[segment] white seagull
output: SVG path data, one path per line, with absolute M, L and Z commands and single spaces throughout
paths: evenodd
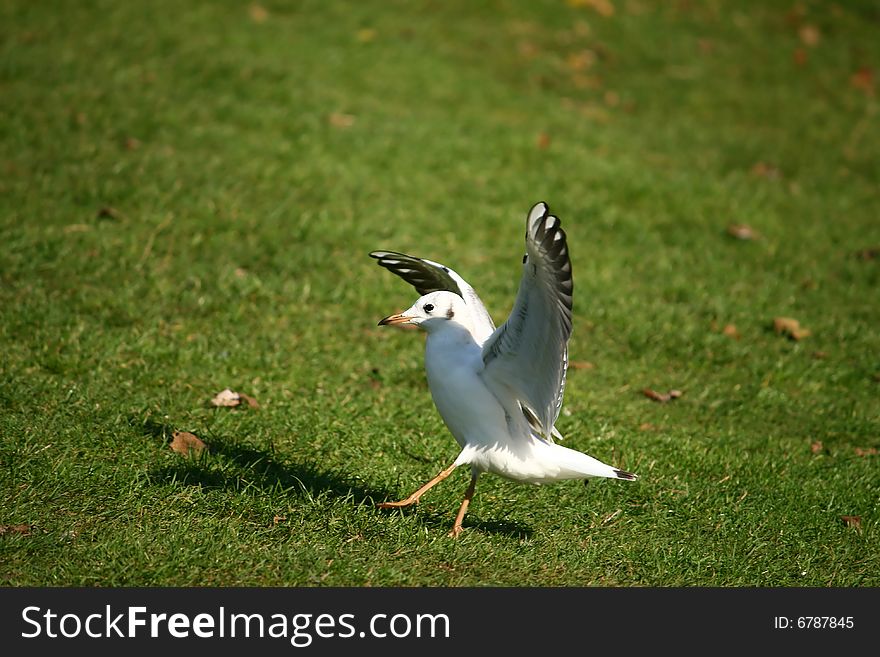
M 459 465 L 471 465 L 471 481 L 449 535 L 458 537 L 480 473 L 489 472 L 520 482 L 539 484 L 560 480 L 599 477 L 634 480 L 636 475 L 615 468 L 581 452 L 554 443 L 562 437 L 555 427 L 561 407 L 568 361 L 568 342 L 572 328 L 572 271 L 564 232 L 544 202 L 534 204 L 527 216 L 522 278 L 515 304 L 507 321 L 497 329 L 474 289 L 452 269 L 432 261 L 386 250 L 369 253 L 380 265 L 412 284 L 421 296 L 408 310 L 383 318 L 378 325 L 416 325 L 427 332 L 425 362 L 428 385 L 438 411 L 462 450 L 453 463 L 402 501 L 379 503 L 379 508 L 401 508 L 417 503 L 424 493 L 451 474 Z

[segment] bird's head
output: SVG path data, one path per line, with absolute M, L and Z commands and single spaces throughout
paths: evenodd
M 408 310 L 386 317 L 379 322 L 380 326 L 389 325 L 416 326 L 430 333 L 448 325 L 449 322 L 456 322 L 469 330 L 469 311 L 462 298 L 457 294 L 446 291 L 436 291 L 420 297 Z

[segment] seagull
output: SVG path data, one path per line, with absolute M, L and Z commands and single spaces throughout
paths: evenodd
M 408 310 L 381 319 L 379 326 L 415 326 L 426 331 L 425 364 L 428 386 L 440 415 L 462 450 L 452 464 L 404 499 L 376 505 L 380 508 L 402 508 L 417 504 L 424 493 L 448 477 L 459 466 L 470 465 L 471 479 L 449 535 L 457 538 L 480 475 L 486 471 L 521 483 L 542 484 L 560 480 L 601 477 L 634 481 L 638 476 L 606 464 L 586 454 L 555 443 L 563 438 L 555 426 L 561 409 L 568 362 L 568 343 L 572 328 L 572 271 L 565 233 L 545 202 L 539 202 L 530 209 L 526 222 L 526 252 L 522 260 L 522 276 L 516 300 L 507 321 L 498 328 L 474 289 L 451 268 L 433 261 L 391 251 L 374 251 L 369 254 L 382 266 L 411 284 L 421 296 Z

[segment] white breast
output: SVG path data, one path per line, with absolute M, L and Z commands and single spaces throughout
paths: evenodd
M 426 343 L 425 364 L 428 384 L 435 404 L 441 416 L 460 446 L 468 444 L 484 444 L 494 441 L 499 431 L 503 431 L 506 426 L 504 410 L 477 374 L 483 367 L 480 345 L 476 344 L 468 332 L 450 323 L 448 329 L 429 334 Z

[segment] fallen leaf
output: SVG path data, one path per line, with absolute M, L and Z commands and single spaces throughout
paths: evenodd
M 841 519 L 846 526 L 853 527 L 857 529 L 861 529 L 861 516 L 849 515 L 842 515 Z
M 338 128 L 349 128 L 355 123 L 355 116 L 349 114 L 334 112 L 329 115 L 328 120 L 331 125 Z
M 211 401 L 211 404 L 218 407 L 234 407 L 240 405 L 241 401 L 239 393 L 235 392 L 228 388 L 226 388 L 214 396 Z
M 277 525 L 282 522 L 287 520 L 287 517 L 277 515 L 273 517 L 273 525 Z
M 812 353 L 812 357 L 815 359 L 819 360 L 823 360 L 827 358 L 828 356 L 827 352 L 821 351 L 816 351 Z
M 815 25 L 805 24 L 799 28 L 798 33 L 801 42 L 810 47 L 815 47 L 819 43 L 821 36 L 820 30 Z
M 780 176 L 780 172 L 778 168 L 766 163 L 762 161 L 758 161 L 751 169 L 751 174 L 757 177 L 769 179 L 778 179 Z
M 173 439 L 170 445 L 171 449 L 176 452 L 185 456 L 194 453 L 197 455 L 201 454 L 207 447 L 205 443 L 192 433 L 183 431 L 177 431 L 173 433 Z
M 866 448 L 862 448 L 856 447 L 854 450 L 855 454 L 860 457 L 864 457 L 878 455 L 878 449 L 873 447 Z
M 249 14 L 251 19 L 256 23 L 263 23 L 267 20 L 269 16 L 269 12 L 264 7 L 256 3 L 249 6 Z
M 747 241 L 756 239 L 758 236 L 757 232 L 751 227 L 745 224 L 730 224 L 727 229 L 727 234 L 737 239 Z
M 124 148 L 129 151 L 133 151 L 138 149 L 141 145 L 141 141 L 136 138 L 132 137 L 127 137 L 123 143 Z
M 259 409 L 260 405 L 257 400 L 253 397 L 244 393 L 239 393 L 239 397 L 251 408 L 255 409 Z
M 244 403 L 251 408 L 258 409 L 260 406 L 255 398 L 246 394 L 233 391 L 227 388 L 217 394 L 211 401 L 212 405 L 218 407 L 236 407 Z
M 641 431 L 652 431 L 657 429 L 656 425 L 653 424 L 648 422 L 647 422 L 640 424 L 638 428 Z
M 850 79 L 851 86 L 862 91 L 868 95 L 873 95 L 874 91 L 874 77 L 873 70 L 869 67 L 862 67 L 852 75 Z
M 576 370 L 590 370 L 595 368 L 594 363 L 587 361 L 569 361 L 568 368 Z
M 723 335 L 735 339 L 739 340 L 741 336 L 737 328 L 734 324 L 726 324 L 722 330 Z
M 548 148 L 551 142 L 550 136 L 546 132 L 542 132 L 538 134 L 537 143 L 537 147 L 542 150 Z
M 31 534 L 32 526 L 25 524 L 18 524 L 16 525 L 0 525 L 0 535 L 11 534 L 21 535 L 26 536 Z
M 807 64 L 808 58 L 808 54 L 806 50 L 802 48 L 796 48 L 793 54 L 793 60 L 796 65 L 802 67 Z
M 817 454 L 822 452 L 824 448 L 822 441 L 815 441 L 811 443 L 811 450 L 813 454 Z
M 665 403 L 677 398 L 681 397 L 683 393 L 679 390 L 671 390 L 666 393 L 660 393 L 650 388 L 646 388 L 642 391 L 645 396 L 654 401 L 661 403 Z
M 774 319 L 774 329 L 778 335 L 785 335 L 792 339 L 797 341 L 809 336 L 812 333 L 807 329 L 801 327 L 797 319 L 786 317 L 778 317 Z

